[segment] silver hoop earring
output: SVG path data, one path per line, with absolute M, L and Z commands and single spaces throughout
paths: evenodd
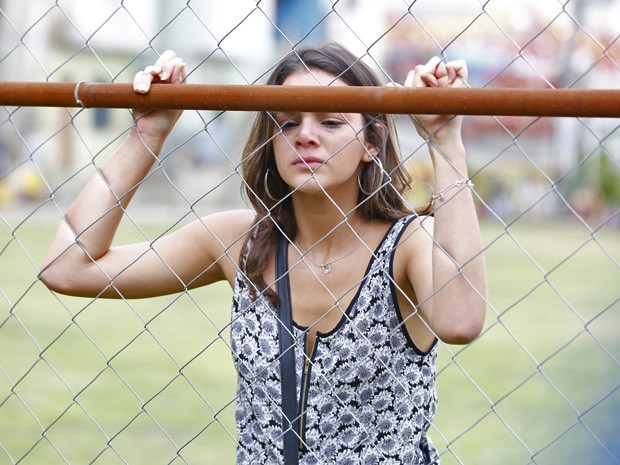
M 268 168 L 265 174 L 264 179 L 264 190 L 267 197 L 271 200 L 275 202 L 276 202 L 280 199 L 275 198 L 271 193 L 269 189 L 268 184 L 269 184 L 268 177 L 270 173 L 270 168 Z
M 359 189 L 361 193 L 367 196 L 371 196 L 371 191 L 370 193 L 365 190 L 362 185 L 362 180 L 361 182 L 360 175 L 364 176 L 363 175 L 363 168 L 359 173 L 357 178 L 358 182 Z
M 376 172 L 376 168 L 371 168 L 374 172 L 372 179 L 372 183 L 370 191 L 365 190 L 362 184 L 363 184 L 360 178 L 360 173 L 363 177 L 363 168 L 358 175 L 358 185 L 361 193 L 367 196 L 370 196 L 380 189 L 382 183 L 383 177 L 383 166 L 381 160 L 377 157 L 373 157 L 373 161 L 372 163 L 378 165 L 378 169 L 379 175 L 377 176 Z

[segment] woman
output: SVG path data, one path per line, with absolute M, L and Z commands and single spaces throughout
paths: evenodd
M 434 170 L 435 195 L 426 212 L 411 213 L 404 198 L 410 179 L 399 164 L 392 121 L 384 115 L 325 113 L 261 113 L 257 117 L 243 155 L 244 192 L 253 208 L 246 211 L 227 211 L 207 216 L 153 242 L 111 248 L 112 239 L 127 204 L 150 169 L 181 112 L 170 110 L 134 112 L 135 124 L 123 145 L 100 167 L 68 211 L 51 246 L 40 277 L 53 290 L 71 295 L 140 298 L 183 291 L 226 279 L 234 289 L 231 335 L 234 361 L 239 375 L 237 405 L 238 463 L 282 463 L 281 395 L 278 367 L 279 356 L 275 259 L 278 237 L 288 239 L 288 281 L 290 285 L 295 346 L 298 450 L 300 463 L 438 463 L 437 452 L 426 436 L 436 409 L 434 378 L 437 342 L 469 343 L 481 332 L 485 310 L 485 281 L 481 242 L 461 136 L 461 117 L 419 115 L 414 120 L 419 132 L 427 139 Z M 378 86 L 380 82 L 368 67 L 339 45 L 303 49 L 289 55 L 275 69 L 267 84 L 276 85 Z M 406 87 L 463 87 L 468 74 L 464 62 L 444 63 L 436 58 L 407 75 Z M 185 64 L 170 50 L 134 78 L 135 91 L 147 93 L 152 83 L 179 83 L 185 81 Z

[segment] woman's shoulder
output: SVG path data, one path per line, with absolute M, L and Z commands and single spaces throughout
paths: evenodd
M 415 295 L 418 293 L 413 290 L 416 286 L 412 279 L 426 279 L 429 275 L 432 257 L 434 226 L 434 218 L 429 215 L 415 215 L 415 214 L 406 218 L 406 226 L 402 229 L 394 249 L 393 269 L 392 270 L 394 278 L 399 286 L 403 289 L 410 292 L 410 297 L 413 301 L 417 301 Z M 420 285 L 419 280 L 416 284 Z
M 256 215 L 255 211 L 248 209 L 238 210 L 230 210 L 214 213 L 203 217 L 199 220 L 204 226 L 216 239 L 220 241 L 223 247 L 228 248 L 239 242 L 243 243 L 249 234 L 251 234 Z
M 402 217 L 395 221 L 393 227 L 397 227 L 400 222 L 400 228 L 403 232 L 403 239 L 411 236 L 411 233 L 421 230 L 426 230 L 432 232 L 434 223 L 434 219 L 432 214 L 421 214 L 413 213 Z
M 213 213 L 206 215 L 202 219 L 210 223 L 215 222 L 221 222 L 226 223 L 227 226 L 233 226 L 238 225 L 240 226 L 250 224 L 254 221 L 256 214 L 253 209 L 236 209 L 234 210 L 226 210 Z
M 433 215 L 423 215 L 413 214 L 401 219 L 404 223 L 398 239 L 398 243 L 397 250 L 401 251 L 400 255 L 408 255 L 417 252 L 431 244 L 433 240 L 434 220 Z
M 238 268 L 242 248 L 252 231 L 256 215 L 253 210 L 229 210 L 206 215 L 195 221 L 194 225 L 202 232 L 196 244 L 209 254 L 208 261 L 217 262 L 225 278 L 232 284 Z

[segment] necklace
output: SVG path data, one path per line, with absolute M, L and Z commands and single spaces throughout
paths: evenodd
M 331 273 L 333 264 L 347 257 L 356 251 L 363 243 L 362 238 L 364 238 L 370 228 L 371 222 L 369 221 L 368 225 L 362 236 L 358 236 L 360 240 L 359 240 L 358 244 L 345 254 L 337 259 L 331 260 L 323 264 L 318 264 L 309 256 L 307 252 L 302 253 L 302 259 L 307 257 L 313 265 L 317 267 L 322 269 L 323 276 Z

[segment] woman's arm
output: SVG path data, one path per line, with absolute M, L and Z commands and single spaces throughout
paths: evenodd
M 437 336 L 447 343 L 468 343 L 479 335 L 483 326 L 486 308 L 486 284 L 484 260 L 479 226 L 471 189 L 468 185 L 468 173 L 465 150 L 461 137 L 462 116 L 418 115 L 414 119 L 419 133 L 427 140 L 434 169 L 434 217 L 428 221 L 422 221 L 417 235 L 420 239 L 412 249 L 416 258 L 409 261 L 407 273 L 418 300 L 423 318 Z M 416 87 L 463 87 L 467 78 L 467 69 L 464 61 L 444 63 L 435 57 L 427 64 L 416 67 L 409 75 L 405 85 Z
M 246 214 L 230 213 L 230 218 L 215 216 L 198 221 L 154 242 L 111 248 L 112 241 L 125 210 L 141 182 L 146 176 L 156 160 L 166 139 L 182 112 L 174 110 L 158 110 L 140 113 L 134 110 L 135 123 L 127 138 L 108 160 L 101 164 L 66 213 L 46 256 L 40 276 L 41 280 L 51 289 L 63 293 L 82 296 L 129 297 L 144 297 L 169 293 L 223 279 L 224 274 L 217 261 L 223 253 L 225 241 L 220 236 L 230 233 L 226 229 L 235 215 L 247 216 Z M 155 64 L 136 74 L 134 89 L 141 93 L 147 93 L 152 82 L 179 83 L 185 79 L 185 65 L 172 51 L 166 51 Z

